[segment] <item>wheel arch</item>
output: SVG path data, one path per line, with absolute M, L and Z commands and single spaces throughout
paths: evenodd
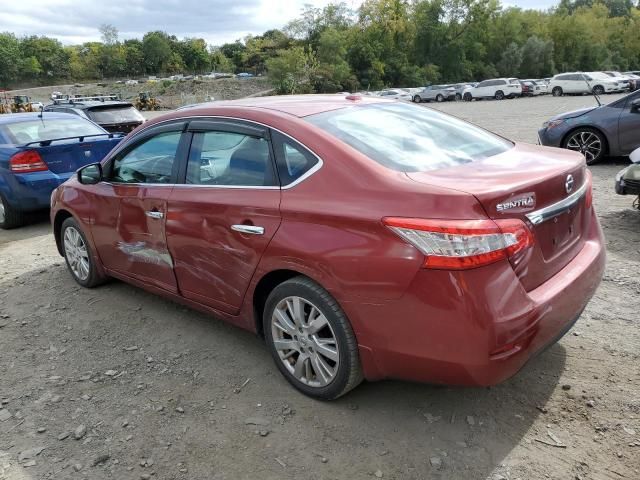
M 62 225 L 67 218 L 72 218 L 73 216 L 68 210 L 60 209 L 56 214 L 54 218 L 53 227 L 53 231 L 57 249 L 60 255 L 64 256 L 62 249 L 61 240 L 60 236 L 61 232 Z
M 254 289 L 252 301 L 253 311 L 253 320 L 256 333 L 262 338 L 264 338 L 264 332 L 263 328 L 262 315 L 268 296 L 277 286 L 290 279 L 298 276 L 302 276 L 310 279 L 317 283 L 316 280 L 297 270 L 285 268 L 270 271 L 264 274 L 257 283 Z

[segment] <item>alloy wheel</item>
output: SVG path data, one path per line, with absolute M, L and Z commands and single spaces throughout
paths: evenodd
M 273 312 L 271 320 L 271 330 L 274 347 L 284 367 L 300 382 L 311 387 L 325 387 L 333 381 L 339 369 L 339 355 L 337 338 L 327 318 L 317 307 L 307 300 L 298 296 L 289 296 L 279 302 Z
M 88 250 L 84 240 L 76 228 L 72 227 L 66 227 L 64 234 L 64 252 L 70 268 L 72 272 L 79 280 L 84 281 L 89 277 L 90 269 Z
M 580 130 L 571 135 L 567 141 L 566 148 L 572 150 L 580 152 L 585 156 L 587 163 L 593 162 L 599 159 L 603 151 L 603 146 L 601 138 L 595 133 L 590 131 Z

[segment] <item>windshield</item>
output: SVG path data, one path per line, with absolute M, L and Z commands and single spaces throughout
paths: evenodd
M 12 123 L 3 125 L 8 133 L 10 138 L 14 144 L 23 144 L 33 142 L 37 142 L 62 138 L 85 136 L 106 133 L 103 129 L 98 126 L 79 117 L 48 119 L 45 114 L 44 119 Z
M 341 109 L 305 117 L 306 120 L 331 134 L 382 165 L 395 170 L 406 172 L 420 172 L 444 168 L 469 163 L 499 154 L 512 148 L 512 143 L 498 136 L 456 118 L 422 107 L 397 103 L 388 103 Z
M 604 79 L 608 80 L 610 78 L 607 74 L 599 72 L 593 72 L 588 75 L 593 79 L 600 79 L 604 80 Z
M 144 120 L 141 114 L 132 106 L 116 106 L 112 107 L 98 107 L 87 111 L 88 116 L 97 123 L 102 124 L 113 124 L 135 122 L 140 122 Z

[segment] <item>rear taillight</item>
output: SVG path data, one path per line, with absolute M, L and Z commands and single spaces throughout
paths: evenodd
M 585 197 L 585 205 L 586 209 L 590 209 L 592 207 L 593 199 L 593 186 L 592 175 L 591 173 L 588 169 L 586 172 L 586 177 L 587 187 Z
M 519 219 L 493 220 L 433 220 L 391 217 L 385 217 L 383 223 L 402 238 L 415 247 L 426 256 L 424 264 L 424 268 L 463 270 L 490 264 L 514 256 L 533 245 L 533 236 L 525 224 Z
M 27 173 L 48 170 L 48 166 L 44 162 L 38 152 L 34 150 L 29 150 L 15 154 L 9 160 L 10 169 L 12 172 L 21 173 Z

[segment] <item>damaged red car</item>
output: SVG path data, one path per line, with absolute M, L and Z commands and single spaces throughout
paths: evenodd
M 263 336 L 278 368 L 291 384 L 306 394 L 323 399 L 336 399 L 365 380 L 389 378 L 459 385 L 493 385 L 514 375 L 531 357 L 563 336 L 578 318 L 600 282 L 605 262 L 602 232 L 592 204 L 592 181 L 583 156 L 577 152 L 515 143 L 460 120 L 418 105 L 357 96 L 326 95 L 261 98 L 206 104 L 155 118 L 133 132 L 99 163 L 86 166 L 53 193 L 51 215 L 56 243 L 75 281 L 93 288 L 111 276 L 203 311 Z

